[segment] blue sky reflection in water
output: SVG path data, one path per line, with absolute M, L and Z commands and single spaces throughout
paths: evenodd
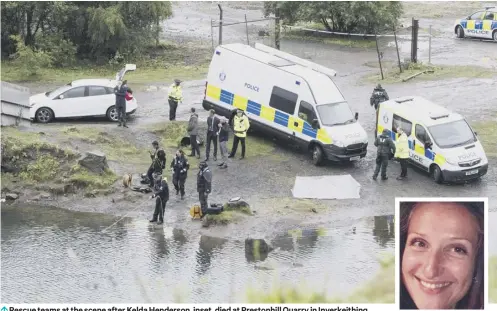
M 2 300 L 6 303 L 60 303 L 65 302 L 84 303 L 172 302 L 179 296 L 183 301 L 228 302 L 243 302 L 246 284 L 268 288 L 277 280 L 290 284 L 306 283 L 310 287 L 320 291 L 325 290 L 336 295 L 346 294 L 360 285 L 379 269 L 377 259 L 385 252 L 394 252 L 394 230 L 391 216 L 380 216 L 342 222 L 332 228 L 326 228 L 325 236 L 318 236 L 316 229 L 303 229 L 301 238 L 295 239 L 287 232 L 268 240 L 278 249 L 270 253 L 264 261 L 255 263 L 245 256 L 245 242 L 216 238 L 166 227 L 159 229 L 150 225 L 146 219 L 124 219 L 103 233 L 103 229 L 119 219 L 109 215 L 73 212 L 59 209 L 32 207 L 2 207 L 2 273 Z

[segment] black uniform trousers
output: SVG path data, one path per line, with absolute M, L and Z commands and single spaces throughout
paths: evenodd
M 381 169 L 381 174 L 382 178 L 386 178 L 387 169 L 389 158 L 389 156 L 387 155 L 378 155 L 376 159 L 376 167 L 374 172 L 373 177 L 377 177 L 380 171 L 380 167 Z
M 205 215 L 208 208 L 208 204 L 207 199 L 208 201 L 208 194 L 206 193 L 207 192 L 201 191 L 199 193 L 199 201 L 201 206 L 202 214 Z
M 207 133 L 206 150 L 206 159 L 209 159 L 210 153 L 211 142 L 213 142 L 214 149 L 213 154 L 214 158 L 217 158 L 218 143 L 218 139 L 217 134 L 212 131 L 208 131 Z
M 147 177 L 149 181 L 151 186 L 155 185 L 154 184 L 153 173 L 156 172 L 162 174 L 162 170 L 157 171 L 154 167 L 153 163 L 149 168 L 147 172 Z
M 116 105 L 116 110 L 119 124 L 127 125 L 126 124 L 126 103 L 122 104 L 120 104 Z
M 401 167 L 401 172 L 400 176 L 402 177 L 406 177 L 407 175 L 407 164 L 408 158 L 400 158 L 398 159 Z
M 173 173 L 173 184 L 176 191 L 180 191 L 181 195 L 184 196 L 185 194 L 185 184 L 187 176 L 186 174 Z
M 245 151 L 246 147 L 245 142 L 245 137 L 239 137 L 236 135 L 234 135 L 233 143 L 231 152 L 229 156 L 230 157 L 234 157 L 234 156 L 236 153 L 239 141 L 240 143 L 241 141 L 242 151 L 241 156 L 244 157 L 245 157 Z
M 197 135 L 190 135 L 190 143 L 192 148 L 191 155 L 194 156 L 197 154 L 199 157 L 200 155 L 200 149 L 197 140 Z
M 169 120 L 171 121 L 175 120 L 176 116 L 176 111 L 178 106 L 178 102 L 176 99 L 170 98 L 169 99 Z
M 164 221 L 164 217 L 165 209 L 167 201 L 162 199 L 160 196 L 157 196 L 156 199 L 156 203 L 154 212 L 153 216 L 153 220 L 158 220 L 163 222 Z

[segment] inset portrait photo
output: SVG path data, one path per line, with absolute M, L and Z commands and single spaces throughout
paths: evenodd
M 395 226 L 396 230 L 396 302 L 400 310 L 425 309 L 485 309 L 488 303 L 488 200 L 484 198 L 396 198 Z

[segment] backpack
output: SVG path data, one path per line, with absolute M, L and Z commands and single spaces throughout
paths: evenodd
M 202 216 L 202 211 L 200 206 L 198 205 L 193 205 L 190 209 L 190 214 L 193 220 L 194 219 L 200 219 Z

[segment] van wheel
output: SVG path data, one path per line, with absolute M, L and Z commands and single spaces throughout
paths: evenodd
M 456 29 L 456 33 L 458 38 L 464 38 L 464 31 L 462 27 L 461 26 L 457 26 Z
M 54 114 L 52 110 L 48 108 L 44 107 L 37 110 L 35 116 L 36 121 L 42 123 L 48 123 L 52 121 L 54 117 Z
M 318 166 L 322 164 L 324 156 L 322 149 L 319 145 L 315 144 L 312 149 L 312 161 L 314 165 Z
M 443 174 L 439 166 L 438 165 L 434 165 L 432 169 L 432 177 L 433 179 L 436 183 L 441 184 L 443 180 Z
M 493 34 L 492 35 L 493 40 L 497 42 L 497 30 L 494 30 Z
M 108 109 L 106 114 L 108 119 L 113 122 L 117 122 L 118 120 L 118 115 L 117 110 L 115 105 L 113 106 L 112 106 Z

